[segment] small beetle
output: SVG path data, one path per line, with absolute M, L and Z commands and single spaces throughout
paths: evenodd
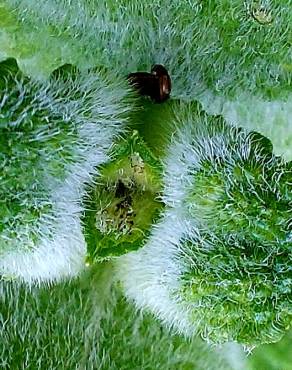
M 161 65 L 157 64 L 152 67 L 151 73 L 145 72 L 137 72 L 129 74 L 127 77 L 130 83 L 135 87 L 136 87 L 140 94 L 148 96 L 157 103 L 161 103 L 165 101 L 170 97 L 171 87 L 171 80 L 169 75 L 165 67 Z

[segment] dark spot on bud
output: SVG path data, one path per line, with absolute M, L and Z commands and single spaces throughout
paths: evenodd
M 127 189 L 123 182 L 119 180 L 117 184 L 115 193 L 115 197 L 120 198 L 121 198 L 125 197 L 127 190 Z

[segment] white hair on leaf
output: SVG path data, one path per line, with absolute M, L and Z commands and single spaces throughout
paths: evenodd
M 204 160 L 213 161 L 214 157 L 221 157 L 228 162 L 232 162 L 234 153 L 238 157 L 245 158 L 249 155 L 250 149 L 250 142 L 246 140 L 244 132 L 240 132 L 236 128 L 225 123 L 222 117 L 210 116 L 203 112 L 199 106 L 179 104 L 174 108 L 176 133 L 173 135 L 172 140 L 168 147 L 168 152 L 164 162 L 164 184 L 163 201 L 170 207 L 180 207 L 186 198 L 189 188 L 193 183 L 193 177 L 195 173 L 201 169 L 202 163 Z M 230 147 L 230 141 L 236 138 L 239 144 L 235 148 Z
M 4 27 L 3 50 L 11 55 L 16 54 L 23 68 L 32 73 L 43 74 L 49 70 L 48 63 L 56 67 L 56 61 L 68 62 L 88 67 L 93 66 L 97 62 L 126 74 L 138 69 L 147 69 L 153 64 L 162 64 L 167 67 L 173 82 L 172 96 L 178 99 L 202 101 L 204 92 L 209 89 L 222 96 L 238 96 L 238 90 L 263 93 L 267 96 L 272 91 L 277 96 L 281 95 L 282 90 L 289 92 L 289 75 L 290 55 L 288 31 L 291 21 L 291 4 L 266 4 L 268 12 L 274 13 L 276 17 L 270 25 L 260 26 L 251 15 L 248 5 L 241 1 L 229 1 L 225 3 L 205 4 L 195 1 L 168 2 L 164 0 L 154 1 L 152 5 L 136 0 L 129 2 L 79 0 L 74 2 L 70 0 L 44 0 L 40 2 L 33 0 L 2 0 L 4 9 L 13 15 L 13 22 L 26 31 L 24 37 L 25 45 L 35 44 L 39 46 L 29 53 L 27 45 L 24 53 L 14 51 L 22 50 L 22 44 L 14 36 L 15 28 Z M 17 46 L 12 50 L 7 45 L 11 39 Z M 228 24 L 233 19 L 233 32 L 229 32 Z M 218 26 L 222 36 L 218 36 Z M 250 37 L 242 37 L 243 33 Z M 223 38 L 225 43 L 223 48 L 222 43 Z M 252 4 L 256 7 L 260 4 Z
M 233 100 L 227 100 L 222 107 L 222 114 L 227 121 L 231 124 L 244 127 L 247 130 L 256 130 L 266 136 L 272 141 L 275 153 L 284 157 L 288 161 L 292 160 L 292 94 L 284 100 L 276 99 L 272 101 L 256 96 L 251 96 L 244 94 L 238 96 Z
M 7 119 L 13 116 L 13 110 L 17 115 L 17 121 L 7 121 L 7 128 L 12 131 L 16 126 L 21 133 L 23 123 L 31 113 L 33 118 L 36 112 L 44 112 L 44 116 L 38 125 L 30 127 L 29 140 L 32 146 L 36 144 L 37 162 L 38 166 L 35 170 L 32 165 L 28 165 L 28 170 L 34 178 L 35 185 L 31 183 L 28 190 L 30 198 L 14 193 L 18 197 L 22 196 L 22 203 L 46 205 L 50 207 L 50 212 L 42 211 L 34 225 L 25 224 L 15 228 L 15 237 L 11 237 L 7 229 L 0 233 L 0 243 L 2 247 L 0 263 L 0 273 L 5 277 L 19 278 L 27 282 L 53 281 L 78 274 L 83 267 L 86 248 L 80 217 L 83 208 L 82 199 L 85 193 L 85 184 L 90 184 L 97 173 L 96 167 L 108 160 L 107 152 L 115 138 L 122 133 L 127 119 L 125 114 L 132 109 L 132 96 L 126 82 L 117 76 L 108 77 L 101 71 L 83 73 L 64 82 L 61 78 L 44 83 L 16 80 L 18 98 L 8 110 Z M 16 143 L 14 148 L 18 162 L 21 166 L 30 159 L 22 156 L 22 148 Z M 30 103 L 18 113 L 17 109 L 29 95 Z M 2 100 L 2 109 L 5 105 L 5 100 L 11 93 L 8 89 Z M 32 190 L 40 184 L 46 192 Z M 22 217 L 21 212 L 15 216 L 13 223 Z M 56 116 L 62 121 L 65 126 L 59 126 Z M 15 178 L 15 182 L 22 182 L 22 173 L 19 178 Z M 62 127 L 66 127 L 65 137 L 62 137 Z M 61 140 L 54 147 L 54 140 Z M 71 153 L 67 157 L 61 153 Z M 13 169 L 13 161 L 9 167 Z
M 122 257 L 117 263 L 117 275 L 123 286 L 126 296 L 135 301 L 138 307 L 148 309 L 169 326 L 189 336 L 199 334 L 210 343 L 221 343 L 235 341 L 251 346 L 279 340 L 287 328 L 289 317 L 286 308 L 289 303 L 289 272 L 291 241 L 289 199 L 291 168 L 283 159 L 273 155 L 271 141 L 257 132 L 249 132 L 230 126 L 220 117 L 208 116 L 194 104 L 186 108 L 177 106 L 177 132 L 173 135 L 164 164 L 164 191 L 162 198 L 167 207 L 162 221 L 154 227 L 152 234 L 145 246 L 136 252 Z M 273 294 L 262 295 L 264 290 L 273 284 Z M 275 258 L 270 263 L 274 267 L 267 271 L 266 264 L 269 258 Z M 281 264 L 285 269 L 274 272 Z
M 190 330 L 193 326 L 189 320 L 187 310 L 180 304 L 179 300 L 175 295 L 177 289 L 179 289 L 179 278 L 183 270 L 182 266 L 177 262 L 178 247 L 182 236 L 187 227 L 185 223 L 180 217 L 179 213 L 173 212 L 168 212 L 158 225 L 154 226 L 152 234 L 144 247 L 137 251 L 126 254 L 117 259 L 115 263 L 116 273 L 117 278 L 121 283 L 127 298 L 133 300 L 138 308 L 149 310 L 157 316 L 168 326 L 179 332 L 193 334 Z
M 164 190 L 162 198 L 168 209 L 160 222 L 154 226 L 151 236 L 145 246 L 136 252 L 129 253 L 119 258 L 116 263 L 117 277 L 121 282 L 127 297 L 134 300 L 138 307 L 148 309 L 159 317 L 165 323 L 179 332 L 192 336 L 196 330 L 196 325 L 189 316 L 190 311 L 186 303 L 180 300 L 179 290 L 181 289 L 180 276 L 189 268 L 185 265 L 187 257 L 182 259 L 181 241 L 186 237 L 194 236 L 199 237 L 199 231 L 184 207 L 184 202 L 186 198 L 188 189 L 192 182 L 194 171 L 199 170 L 202 159 L 209 158 L 215 152 L 227 152 L 225 135 L 219 133 L 212 138 L 212 128 L 208 127 L 206 116 L 194 118 L 194 111 L 191 105 L 178 104 L 173 110 L 175 112 L 176 130 L 168 149 L 168 154 L 164 161 Z M 195 105 L 195 112 L 199 113 L 199 108 Z M 218 131 L 214 127 L 214 132 Z
M 197 98 L 201 103 L 205 111 L 212 115 L 217 114 L 221 114 L 230 125 L 241 127 L 248 131 L 257 131 L 269 138 L 273 144 L 275 154 L 283 156 L 288 161 L 292 160 L 292 96 L 291 94 L 282 99 L 268 99 L 259 95 L 248 94 L 245 90 L 240 90 L 233 99 L 214 94 L 211 90 L 207 90 Z

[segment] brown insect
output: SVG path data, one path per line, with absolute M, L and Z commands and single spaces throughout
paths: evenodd
M 165 67 L 161 65 L 157 64 L 152 67 L 151 73 L 145 72 L 137 72 L 129 74 L 127 77 L 130 83 L 138 90 L 140 94 L 148 96 L 157 103 L 161 103 L 165 101 L 170 97 L 171 87 L 171 80 L 169 75 Z

